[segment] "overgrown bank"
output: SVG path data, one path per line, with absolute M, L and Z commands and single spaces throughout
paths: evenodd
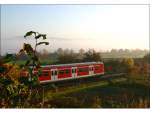
M 137 77 L 138 80 L 135 79 L 135 76 L 133 81 L 132 77 L 127 80 L 123 80 L 119 82 L 112 81 L 111 83 L 104 83 L 90 87 L 85 87 L 81 89 L 81 88 L 77 90 L 71 91 L 69 93 L 69 88 L 66 92 L 58 93 L 54 94 L 54 96 L 51 95 L 51 99 L 47 100 L 44 105 L 44 107 L 60 108 L 150 108 L 150 82 L 149 80 L 149 84 L 145 83 L 145 79 L 144 81 L 143 78 Z M 140 83 L 137 82 L 141 81 L 140 82 Z

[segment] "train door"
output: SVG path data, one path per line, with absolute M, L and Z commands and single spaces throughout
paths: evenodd
M 77 67 L 72 67 L 72 76 L 74 79 L 77 75 Z
M 95 66 L 91 65 L 89 67 L 89 75 L 93 75 L 94 73 L 94 67 Z
M 58 80 L 57 79 L 58 72 L 57 69 L 51 69 L 51 75 L 52 81 Z

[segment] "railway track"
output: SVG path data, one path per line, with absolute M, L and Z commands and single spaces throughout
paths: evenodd
M 81 78 L 77 79 L 68 80 L 56 82 L 43 84 L 40 86 L 41 91 L 42 90 L 55 92 L 59 91 L 62 91 L 70 87 L 84 85 L 89 85 L 99 83 L 101 81 L 106 81 L 111 82 L 112 79 L 115 79 L 123 77 L 123 78 L 126 77 L 126 73 L 119 73 L 115 74 L 110 74 L 98 75 L 94 77 Z
M 37 90 L 39 91 L 37 91 L 41 96 L 42 94 L 42 102 L 44 106 L 44 102 L 46 102 L 48 100 L 53 98 L 54 97 L 58 97 L 56 96 L 63 95 L 69 93 L 71 93 L 85 89 L 92 88 L 97 86 L 101 86 L 106 85 L 112 82 L 112 79 L 113 81 L 115 80 L 120 80 L 116 82 L 125 81 L 126 79 L 126 73 L 119 73 L 115 74 L 109 74 L 99 75 L 98 77 L 98 75 L 94 77 L 82 78 L 71 80 L 61 81 L 53 83 L 49 83 L 40 85 L 40 86 Z M 46 99 L 45 97 L 46 95 Z

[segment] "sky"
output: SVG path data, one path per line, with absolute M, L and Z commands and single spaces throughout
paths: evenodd
M 15 52 L 19 51 L 22 47 L 23 43 L 29 43 L 34 44 L 34 39 L 30 38 L 25 40 L 23 37 L 25 33 L 32 30 L 43 34 L 47 34 L 47 41 L 51 44 L 47 46 L 42 46 L 38 49 L 46 48 L 49 51 L 53 51 L 59 48 L 63 48 L 63 49 L 67 48 L 75 50 L 79 50 L 80 48 L 87 49 L 92 48 L 98 51 L 104 51 L 113 49 L 121 49 L 119 48 L 126 49 L 149 49 L 149 9 L 148 5 L 1 5 L 1 38 L 2 54 Z

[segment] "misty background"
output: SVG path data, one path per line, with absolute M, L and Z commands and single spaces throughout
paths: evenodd
M 104 52 L 104 56 L 110 56 L 107 52 L 111 52 L 115 49 L 120 52 L 123 50 L 131 54 L 132 52 L 137 50 L 142 51 L 139 55 L 135 54 L 133 56 L 139 56 L 146 52 L 149 48 L 149 9 L 147 5 L 1 5 L 1 34 L 2 40 L 1 38 L 2 49 L 1 47 L 2 54 L 11 53 L 15 53 L 19 51 L 22 47 L 23 43 L 29 43 L 34 44 L 34 39 L 24 39 L 23 37 L 25 33 L 31 30 L 46 34 L 50 45 L 45 48 L 49 52 L 55 52 L 58 48 L 67 49 L 67 48 L 72 49 L 77 53 L 81 48 L 87 51 L 90 47 L 91 48 L 97 51 Z M 44 46 L 40 46 L 42 47 L 37 50 L 42 51 L 44 48 Z

